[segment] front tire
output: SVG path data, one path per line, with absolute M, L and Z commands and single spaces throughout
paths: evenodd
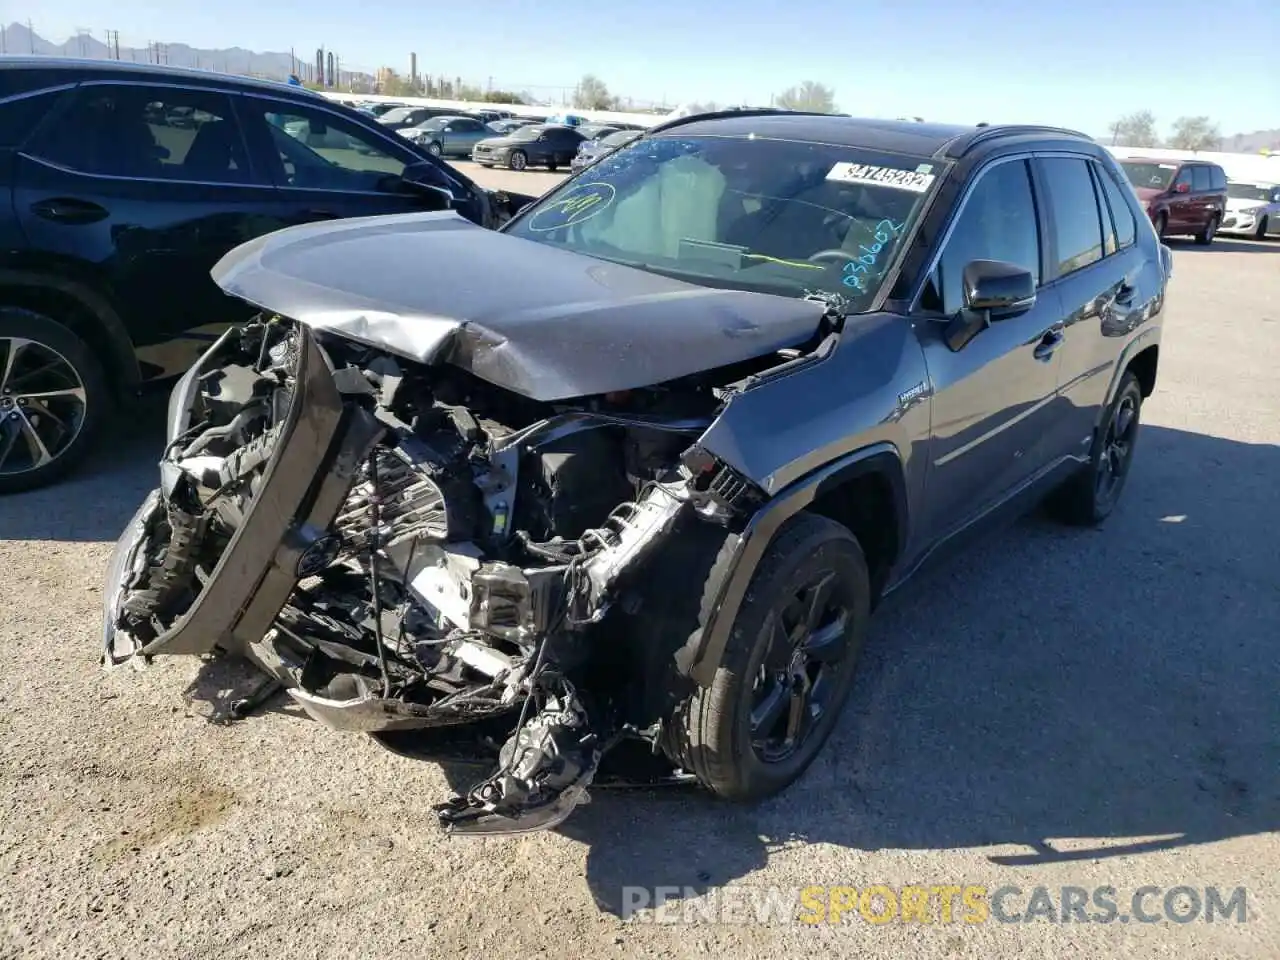
M 1260 218 L 1253 235 L 1253 238 L 1258 241 L 1263 241 L 1267 239 L 1268 223 L 1268 217 L 1264 215 Z
M 443 153 L 442 146 L 436 142 L 432 142 L 427 145 L 426 150 L 431 156 L 439 158 Z
M 1166 212 L 1159 212 L 1156 217 L 1153 224 L 1157 237 L 1161 240 L 1165 240 L 1168 223 L 1168 217 Z
M 1060 521 L 1077 526 L 1096 526 L 1106 519 L 1114 510 L 1129 474 L 1138 434 L 1143 397 L 1138 378 L 1131 372 L 1126 372 L 1094 438 L 1089 463 L 1071 478 L 1048 499 L 1047 506 Z
M 43 315 L 21 308 L 0 306 L 0 495 L 46 486 L 65 475 L 89 452 L 102 425 L 108 421 L 113 400 L 102 367 L 87 344 L 68 328 Z
M 788 521 L 776 535 L 754 573 L 710 688 L 696 687 L 678 709 L 669 729 L 668 753 L 720 798 L 744 801 L 759 800 L 783 790 L 800 777 L 816 757 L 834 727 L 850 691 L 870 612 L 870 583 L 866 561 L 858 541 L 848 529 L 825 517 L 802 512 Z M 722 562 L 717 562 L 706 582 L 699 623 L 708 623 L 722 575 Z
M 509 166 L 512 171 L 523 171 L 527 168 L 528 162 L 527 154 L 520 150 L 515 150 L 510 154 L 509 161 Z

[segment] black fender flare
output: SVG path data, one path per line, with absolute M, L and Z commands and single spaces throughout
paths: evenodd
M 767 548 L 784 522 L 836 487 L 868 474 L 879 473 L 888 478 L 894 499 L 898 533 L 899 555 L 907 542 L 909 504 L 903 465 L 897 448 L 889 442 L 881 442 L 849 453 L 796 481 L 773 497 L 757 511 L 731 543 L 732 553 L 718 588 L 718 596 L 710 617 L 674 655 L 678 672 L 704 687 L 711 685 L 751 579 Z
M 87 283 L 38 270 L 16 269 L 0 269 L 0 287 L 19 287 L 51 289 L 76 301 L 98 325 L 105 337 L 109 354 L 105 365 L 111 381 L 122 394 L 136 390 L 142 382 L 141 369 L 137 359 L 133 342 L 121 317 L 104 294 Z
M 1160 328 L 1152 327 L 1138 333 L 1123 349 L 1113 369 L 1105 400 L 1098 413 L 1096 426 L 1101 424 L 1102 418 L 1116 396 L 1124 375 L 1135 358 L 1148 348 L 1159 345 L 1161 341 Z

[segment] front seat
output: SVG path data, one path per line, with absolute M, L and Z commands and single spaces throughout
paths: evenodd
M 244 179 L 244 167 L 238 162 L 239 151 L 229 124 L 221 120 L 210 120 L 201 124 L 181 164 L 182 173 L 189 179 L 222 182 L 230 181 L 239 182 Z

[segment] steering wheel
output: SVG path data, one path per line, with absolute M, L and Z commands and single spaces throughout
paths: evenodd
M 857 261 L 857 255 L 851 252 L 836 248 L 832 248 L 816 252 L 806 259 L 810 262 L 821 262 L 842 260 L 849 261 Z

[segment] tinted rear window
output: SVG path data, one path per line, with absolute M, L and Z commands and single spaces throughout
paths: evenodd
M 1225 190 L 1227 184 L 1225 172 L 1221 167 L 1215 166 L 1210 166 L 1211 184 L 1211 188 L 1215 190 Z
M 1211 180 L 1209 167 L 1204 166 L 1196 166 L 1192 168 L 1192 186 L 1195 191 L 1206 191 L 1211 189 Z

